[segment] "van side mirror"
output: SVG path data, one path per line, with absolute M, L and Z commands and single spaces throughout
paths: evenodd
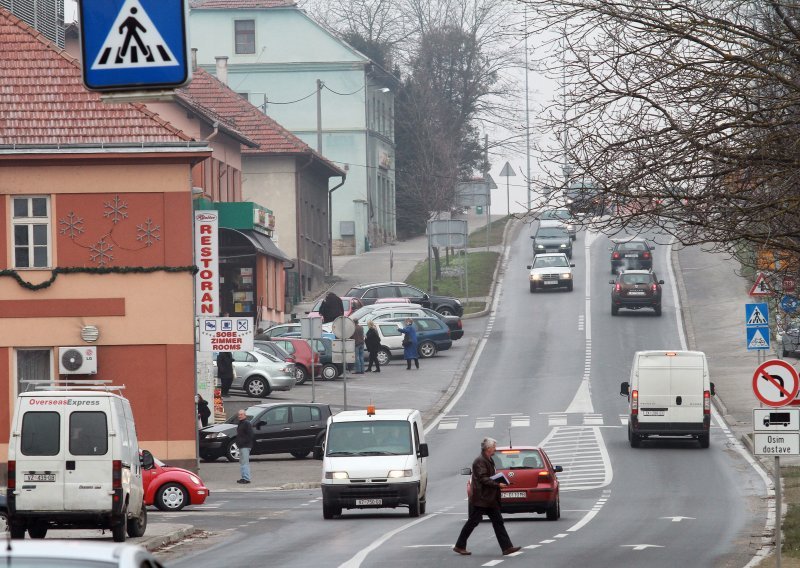
M 153 469 L 155 465 L 153 455 L 147 450 L 142 450 L 140 458 L 140 462 L 143 469 Z
M 558 466 L 554 466 L 554 470 L 556 473 L 560 473 L 563 472 L 563 467 L 559 465 Z
M 628 397 L 629 395 L 629 383 L 627 382 L 622 382 L 620 386 L 620 395 L 623 396 Z
M 321 446 L 314 446 L 313 451 L 313 458 L 316 460 L 322 460 L 323 458 L 323 447 Z
M 526 267 L 528 270 L 532 269 L 532 265 L 526 265 Z
M 428 444 L 426 443 L 421 443 L 418 450 L 417 454 L 419 458 L 424 458 L 429 456 L 429 451 Z
M 575 267 L 575 265 L 576 264 L 572 263 L 571 262 L 570 267 Z
M 471 475 L 472 471 L 471 472 L 471 468 L 467 467 L 468 468 L 462 468 L 460 471 L 460 475 Z
M 659 280 L 658 283 L 662 285 L 666 282 L 663 280 Z
M 715 390 L 715 386 L 713 382 L 711 382 L 710 385 L 710 394 L 711 396 L 715 396 L 716 392 Z
M 613 284 L 611 285 L 615 284 L 615 280 L 609 280 L 609 284 Z
M 531 235 L 530 238 L 531 239 L 535 239 L 535 235 Z
M 255 425 L 256 428 L 260 428 L 267 425 L 267 422 L 263 420 L 259 420 Z

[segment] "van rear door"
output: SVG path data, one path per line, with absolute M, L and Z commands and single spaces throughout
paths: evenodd
M 65 484 L 64 457 L 66 450 L 62 444 L 64 425 L 61 409 L 51 404 L 41 404 L 41 399 L 33 397 L 19 397 L 18 422 L 15 426 L 14 436 L 19 432 L 19 441 L 15 452 L 17 484 L 16 509 L 20 511 L 64 511 L 63 497 Z
M 704 356 L 697 354 L 680 353 L 676 356 L 669 357 L 671 366 L 670 379 L 671 394 L 670 399 L 670 421 L 678 423 L 691 423 L 698 424 L 703 422 L 704 414 L 703 408 L 704 382 Z
M 643 355 L 639 357 L 638 374 L 638 385 L 639 421 L 656 423 L 672 421 L 670 410 L 671 389 L 670 384 L 670 371 L 669 364 L 664 356 L 649 356 Z
M 67 442 L 65 457 L 65 490 L 64 501 L 66 510 L 75 511 L 90 510 L 109 510 L 112 499 L 112 454 L 111 441 L 114 437 L 122 435 L 109 418 L 111 414 L 111 399 L 107 397 L 90 398 L 86 397 L 76 397 L 75 401 L 82 404 L 67 407 L 71 410 L 66 414 Z

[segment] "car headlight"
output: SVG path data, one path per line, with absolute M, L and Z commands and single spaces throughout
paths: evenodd
M 562 244 L 561 243 L 560 248 L 567 248 L 567 244 Z
M 457 299 L 454 299 L 454 303 L 458 305 L 461 305 L 461 301 Z
M 567 229 L 571 231 L 572 230 L 574 229 L 574 226 L 571 224 L 567 224 Z
M 545 247 L 544 245 L 538 244 L 536 246 L 537 249 L 544 249 Z
M 530 280 L 541 280 L 542 277 L 541 274 L 536 273 L 530 275 Z
M 561 273 L 561 278 L 564 279 L 571 279 L 572 275 L 571 273 L 563 273 L 562 275 Z
M 325 479 L 349 479 L 349 474 L 345 471 L 331 471 L 325 473 Z
M 194 483 L 196 485 L 202 485 L 202 484 L 199 478 L 195 476 L 190 474 L 189 477 L 193 484 Z
M 207 438 L 225 438 L 229 437 L 227 433 L 223 432 L 218 432 L 207 435 Z
M 391 478 L 412 477 L 412 470 L 408 469 L 404 470 L 389 470 L 387 477 Z

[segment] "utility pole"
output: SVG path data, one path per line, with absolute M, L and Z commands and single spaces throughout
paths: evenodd
M 487 195 L 486 218 L 486 247 L 488 252 L 490 245 L 490 213 L 491 191 L 488 180 L 489 169 L 488 146 L 488 134 L 485 134 L 484 143 L 484 180 L 487 186 Z
M 317 92 L 316 98 L 317 126 L 317 147 L 316 149 L 319 154 L 322 154 L 322 126 L 321 107 L 321 103 L 322 81 L 318 79 L 316 80 Z

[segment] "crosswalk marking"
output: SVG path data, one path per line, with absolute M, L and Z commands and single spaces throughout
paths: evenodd
M 438 426 L 438 430 L 449 430 L 458 428 L 459 418 L 457 417 L 451 417 L 447 416 L 442 418 Z
M 570 431 L 580 431 L 588 427 L 616 428 L 627 427 L 629 420 L 629 414 L 616 414 L 606 415 L 599 413 L 540 413 L 547 416 L 548 427 L 559 430 L 553 436 L 554 438 L 571 436 Z M 474 429 L 510 428 L 527 428 L 534 425 L 531 416 L 514 413 L 502 414 L 498 413 L 493 415 L 474 417 Z M 468 422 L 471 418 L 466 415 L 449 415 L 443 417 L 437 426 L 437 430 L 456 430 L 462 423 L 462 418 Z M 575 443 L 575 447 L 583 452 L 590 452 L 598 447 L 592 439 Z M 712 418 L 711 429 L 720 429 L 718 421 Z
M 603 425 L 603 414 L 584 414 L 584 425 Z
M 548 416 L 548 424 L 550 427 L 561 426 L 566 426 L 568 422 L 567 414 L 552 414 Z
M 488 417 L 480 417 L 476 419 L 475 426 L 476 429 L 492 428 L 494 427 L 495 417 L 492 416 Z
M 511 420 L 511 427 L 526 427 L 530 426 L 530 416 L 514 416 Z

